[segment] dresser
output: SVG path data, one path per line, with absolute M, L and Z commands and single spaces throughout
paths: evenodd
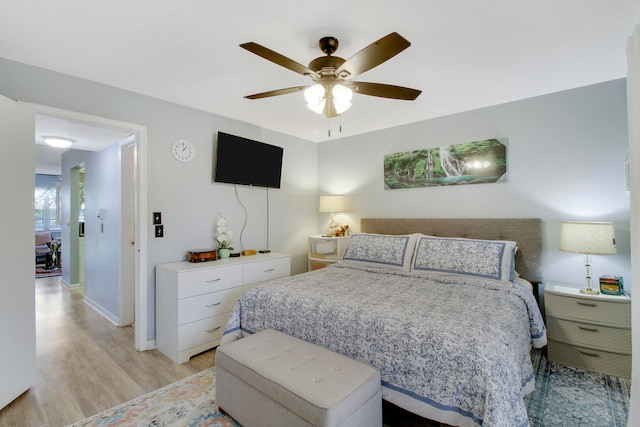
M 334 237 L 330 236 L 313 235 L 308 237 L 308 271 L 311 271 L 326 267 L 328 265 L 339 261 L 342 257 L 349 241 L 349 236 Z
M 548 343 L 548 360 L 576 367 L 626 378 L 631 377 L 631 300 L 628 296 L 594 295 L 580 294 L 579 289 L 552 283 L 546 285 L 544 293 Z
M 223 333 L 228 319 L 237 301 L 244 293 L 266 281 L 290 275 L 290 256 L 283 254 L 269 253 L 198 263 L 180 262 L 156 265 L 156 348 L 176 363 L 184 363 L 192 356 L 219 345 Z

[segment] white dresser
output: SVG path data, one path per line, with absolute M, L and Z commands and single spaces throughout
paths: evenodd
M 631 309 L 630 298 L 626 296 L 596 295 L 581 294 L 578 289 L 557 284 L 546 284 L 544 293 L 548 343 L 548 360 L 589 370 L 627 378 L 631 377 Z
M 219 344 L 228 319 L 238 299 L 247 291 L 265 281 L 290 275 L 290 255 L 269 253 L 198 263 L 180 262 L 156 265 L 156 346 L 159 350 L 176 363 L 184 363 L 192 356 L 214 347 Z

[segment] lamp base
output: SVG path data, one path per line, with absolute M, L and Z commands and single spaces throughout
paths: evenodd
M 585 289 L 580 289 L 580 293 L 590 295 L 597 295 L 600 293 L 599 291 L 592 288 L 583 288 Z

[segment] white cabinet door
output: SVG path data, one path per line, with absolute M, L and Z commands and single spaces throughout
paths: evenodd
M 26 107 L 0 95 L 0 168 L 2 175 L 0 182 L 0 196 L 5 203 L 10 202 L 11 209 L 3 209 L 3 216 L 0 222 L 0 234 L 7 244 L 0 246 L 0 267 L 4 273 L 0 283 L 0 339 L 4 348 L 0 355 L 0 409 L 11 402 L 35 383 L 36 369 L 35 301 L 34 284 L 34 247 L 33 198 L 35 170 L 35 114 Z

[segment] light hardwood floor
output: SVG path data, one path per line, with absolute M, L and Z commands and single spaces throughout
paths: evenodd
M 215 351 L 211 350 L 196 356 L 186 363 L 177 365 L 157 350 L 139 352 L 134 349 L 134 332 L 132 327 L 118 328 L 84 303 L 80 293 L 67 291 L 59 283 L 59 277 L 35 279 L 37 362 L 37 378 L 34 386 L 0 411 L 0 426 L 32 427 L 41 426 L 54 427 L 65 426 L 206 369 L 213 366 Z

